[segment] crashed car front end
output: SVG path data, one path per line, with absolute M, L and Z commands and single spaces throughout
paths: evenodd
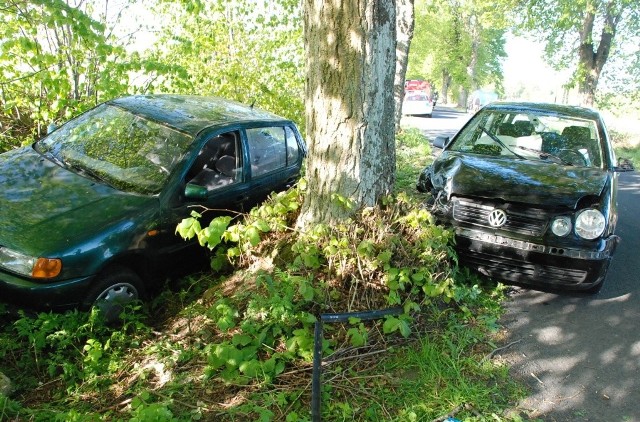
M 460 262 L 496 280 L 535 287 L 565 290 L 599 291 L 619 239 L 614 233 L 617 215 L 616 209 L 617 175 L 610 164 L 614 158 L 606 148 L 597 151 L 593 144 L 579 153 L 586 159 L 567 152 L 565 158 L 551 157 L 550 143 L 562 141 L 554 132 L 560 130 L 541 125 L 524 136 L 501 135 L 499 127 L 505 122 L 520 119 L 540 123 L 541 117 L 536 110 L 518 108 L 493 110 L 481 111 L 452 141 L 434 163 L 423 171 L 418 182 L 418 190 L 431 193 L 430 204 L 433 213 L 439 221 L 455 229 L 457 250 Z M 550 121 L 561 127 L 567 124 L 555 111 L 546 111 Z M 601 140 L 603 135 L 599 132 L 596 137 Z

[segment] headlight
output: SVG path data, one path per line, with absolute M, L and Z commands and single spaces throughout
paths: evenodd
M 0 267 L 18 274 L 35 278 L 51 278 L 56 276 L 61 272 L 62 265 L 60 259 L 55 259 L 32 257 L 9 249 L 4 247 L 0 247 Z
M 564 236 L 571 232 L 572 226 L 571 219 L 567 216 L 560 216 L 553 220 L 551 227 L 552 232 L 557 236 L 563 237 Z
M 595 209 L 587 209 L 578 213 L 575 224 L 575 230 L 576 234 L 585 239 L 594 239 L 600 236 L 604 231 L 606 223 L 605 218 L 601 212 Z

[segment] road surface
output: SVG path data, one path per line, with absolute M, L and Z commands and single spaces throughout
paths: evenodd
M 512 373 L 530 386 L 531 394 L 518 406 L 531 416 L 547 421 L 613 421 L 640 422 L 640 253 L 640 219 L 640 172 L 620 174 L 619 199 L 619 221 L 616 232 L 622 238 L 612 262 L 605 285 L 598 295 L 565 295 L 546 293 L 517 288 L 512 294 L 502 321 L 508 334 L 505 344 L 516 341 L 502 356 L 512 367 Z
M 554 294 L 514 287 L 505 306 L 508 312 L 500 319 L 506 333 L 504 345 L 512 344 L 497 357 L 510 365 L 512 374 L 530 386 L 530 395 L 516 406 L 524 417 L 546 421 L 593 421 L 640 422 L 640 252 L 640 172 L 620 173 L 618 235 L 622 238 L 612 262 L 605 285 L 598 295 Z M 435 109 L 433 118 L 403 117 L 402 125 L 419 127 L 432 141 L 437 135 L 453 136 L 471 115 L 440 106 Z

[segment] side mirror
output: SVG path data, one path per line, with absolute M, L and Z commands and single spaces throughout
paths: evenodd
M 52 132 L 56 129 L 57 129 L 57 126 L 55 122 L 51 122 L 47 127 L 47 134 L 50 134 Z
M 188 183 L 185 188 L 184 195 L 186 199 L 195 200 L 202 200 L 207 198 L 208 192 L 207 188 L 196 184 Z
M 618 161 L 616 168 L 615 166 L 615 171 L 622 172 L 630 171 L 634 171 L 635 169 L 630 159 L 623 158 L 619 158 Z
M 432 145 L 438 148 L 443 149 L 446 147 L 450 140 L 450 138 L 445 136 L 437 136 Z

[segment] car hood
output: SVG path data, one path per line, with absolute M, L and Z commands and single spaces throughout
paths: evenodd
M 560 206 L 575 208 L 580 199 L 588 195 L 599 196 L 607 184 L 611 176 L 607 171 L 601 169 L 567 166 L 541 161 L 494 157 L 474 156 L 445 151 L 432 165 L 432 183 L 436 189 L 446 189 L 447 194 L 497 199 L 507 201 L 549 206 Z
M 49 251 L 59 251 L 67 247 L 72 247 L 76 242 L 125 219 L 129 215 L 154 201 L 154 197 L 147 197 L 125 193 L 81 176 L 59 166 L 48 160 L 29 147 L 25 147 L 0 155 L 0 220 L 0 245 L 29 254 L 45 254 Z

